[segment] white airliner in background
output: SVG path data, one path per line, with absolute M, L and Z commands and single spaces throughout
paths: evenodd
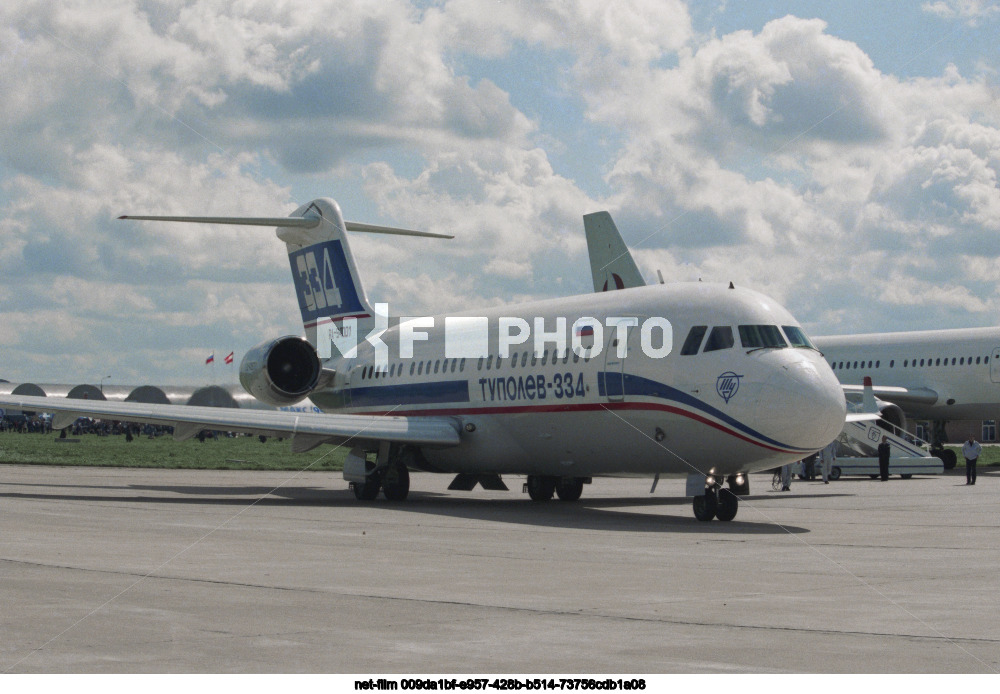
M 864 377 L 872 378 L 877 405 L 884 420 L 905 430 L 907 417 L 936 422 L 935 443 L 940 438 L 945 421 L 1000 418 L 1000 327 L 980 328 L 881 333 L 813 337 L 812 342 L 821 351 L 848 394 L 862 395 Z M 598 292 L 646 285 L 611 217 L 605 212 L 584 216 L 594 288 Z M 949 470 L 955 466 L 955 453 L 949 450 L 935 450 Z
M 292 437 L 293 450 L 305 451 L 327 442 L 351 447 L 343 473 L 359 499 L 405 499 L 409 488 L 409 468 L 456 474 L 452 489 L 504 488 L 500 474 L 525 475 L 532 500 L 575 500 L 595 475 L 650 476 L 673 473 L 704 475 L 705 491 L 693 497 L 695 515 L 701 520 L 732 520 L 738 511 L 738 495 L 748 492 L 747 473 L 803 459 L 835 438 L 847 420 L 872 417 L 847 414 L 843 391 L 828 363 L 810 343 L 790 313 L 765 295 L 730 285 L 698 283 L 645 286 L 611 294 L 593 294 L 438 316 L 382 321 L 363 290 L 347 240 L 347 230 L 409 233 L 401 230 L 344 222 L 338 204 L 324 197 L 301 207 L 288 218 L 139 218 L 274 226 L 287 247 L 307 339 L 289 336 L 263 342 L 243 357 L 240 381 L 254 397 L 279 407 L 310 398 L 324 413 L 305 413 L 13 396 L 0 397 L 7 407 L 54 412 L 53 427 L 63 428 L 82 416 L 173 425 L 177 439 L 190 437 L 207 428 Z M 343 347 L 351 337 L 359 342 L 355 352 Z M 570 331 L 560 348 L 556 334 Z M 530 339 L 521 330 L 525 325 L 535 330 Z M 645 330 L 650 320 L 660 331 Z M 471 348 L 480 356 L 461 356 Z

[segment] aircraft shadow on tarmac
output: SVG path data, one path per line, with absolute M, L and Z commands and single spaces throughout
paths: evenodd
M 586 498 L 570 503 L 555 500 L 545 503 L 536 503 L 517 493 L 489 498 L 469 498 L 450 493 L 412 491 L 405 502 L 389 502 L 381 498 L 371 502 L 357 501 L 350 490 L 332 490 L 324 487 L 286 486 L 279 487 L 263 486 L 135 485 L 9 485 L 52 489 L 52 491 L 1 492 L 0 498 L 38 499 L 56 501 L 234 506 L 364 508 L 381 510 L 387 513 L 409 513 L 553 528 L 639 532 L 775 534 L 808 532 L 807 528 L 779 525 L 766 521 L 698 522 L 690 513 L 690 499 L 682 497 L 620 497 Z M 750 505 L 775 496 L 746 496 L 741 514 L 753 514 Z M 679 512 L 665 515 L 657 510 L 668 508 Z M 89 490 L 110 492 L 105 494 L 87 492 Z M 781 495 L 787 499 L 798 495 Z

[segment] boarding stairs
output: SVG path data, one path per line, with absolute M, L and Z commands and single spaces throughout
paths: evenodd
M 834 478 L 846 475 L 858 475 L 879 476 L 877 447 L 884 437 L 890 445 L 889 475 L 899 475 L 905 479 L 915 474 L 943 474 L 943 463 L 941 459 L 931 454 L 929 443 L 883 420 L 848 421 L 838 438 L 837 460 L 834 465 L 840 472 Z

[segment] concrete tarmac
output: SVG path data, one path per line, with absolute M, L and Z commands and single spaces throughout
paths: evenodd
M 681 480 L 662 480 L 651 497 L 649 480 L 595 480 L 578 503 L 533 503 L 520 493 L 522 478 L 506 478 L 512 492 L 448 492 L 449 476 L 414 473 L 408 502 L 356 502 L 338 473 L 278 473 L 64 468 L 0 465 L 0 672 L 252 672 L 415 673 L 938 672 L 996 673 L 1000 667 L 1000 472 L 982 471 L 974 488 L 958 474 L 881 482 L 851 478 L 828 484 L 796 481 L 788 494 L 770 491 L 770 476 L 752 475 L 752 491 L 732 523 L 695 521 Z

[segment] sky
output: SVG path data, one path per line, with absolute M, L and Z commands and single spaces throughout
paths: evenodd
M 303 333 L 284 246 L 271 229 L 124 222 L 119 214 L 283 216 L 316 196 L 336 199 L 348 220 L 454 234 L 451 241 L 352 234 L 351 243 L 367 294 L 400 315 L 421 315 L 592 291 L 581 215 L 609 210 L 647 279 L 731 282 L 766 293 L 786 306 L 812 335 L 997 325 L 1000 305 L 1000 4 L 986 0 L 698 2 L 675 0 L 439 0 L 5 0 L 0 9 L 0 377 L 11 381 L 188 384 L 235 381 L 235 369 L 220 362 L 232 350 L 236 359 L 262 339 Z

